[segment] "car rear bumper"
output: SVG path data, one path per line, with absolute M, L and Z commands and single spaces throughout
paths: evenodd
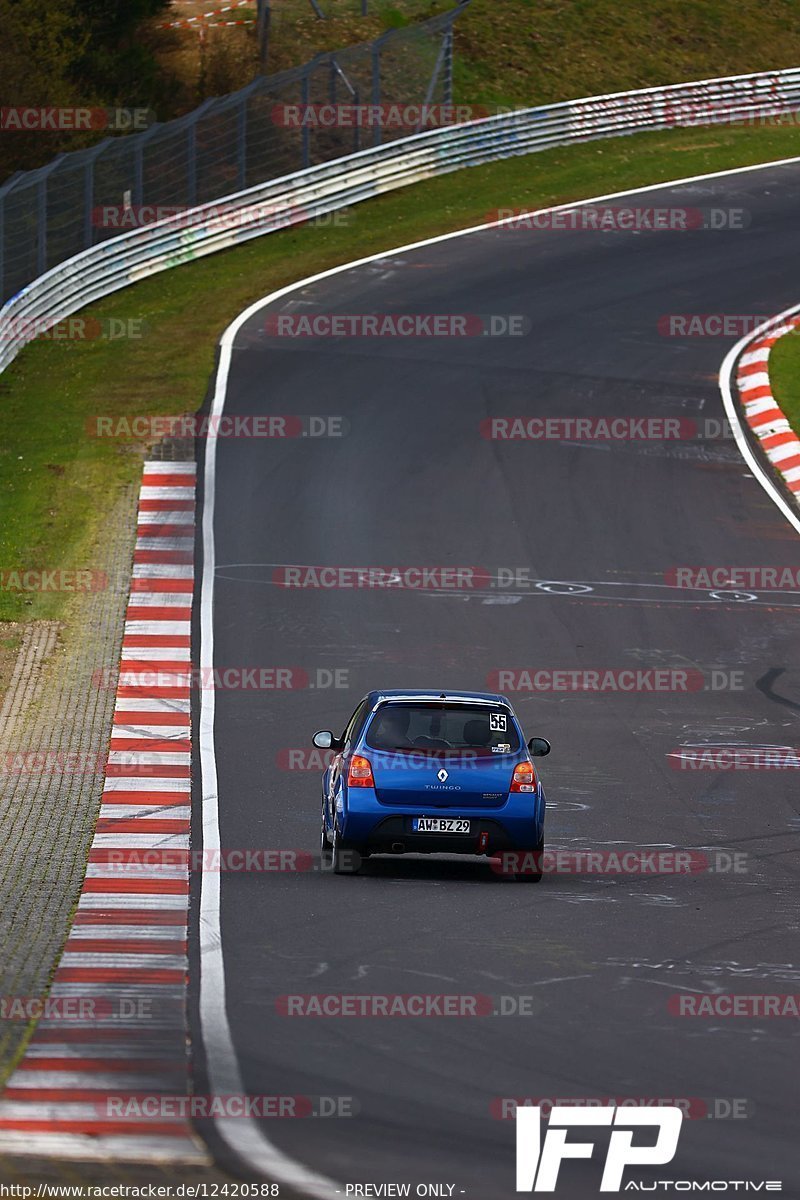
M 543 821 L 527 818 L 518 818 L 511 824 L 489 817 L 475 817 L 470 813 L 471 829 L 469 834 L 429 833 L 416 833 L 411 828 L 412 815 L 394 815 L 385 817 L 365 828 L 363 820 L 354 820 L 352 816 L 347 822 L 345 836 L 348 842 L 361 846 L 370 853 L 392 852 L 401 853 L 493 854 L 503 851 L 536 848 L 543 834 Z

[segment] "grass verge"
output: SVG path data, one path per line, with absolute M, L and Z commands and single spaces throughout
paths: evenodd
M 0 491 L 4 516 L 0 537 L 0 570 L 92 569 L 91 555 L 103 521 L 119 489 L 137 478 L 145 446 L 88 436 L 86 424 L 99 415 L 136 416 L 172 415 L 196 410 L 203 400 L 219 334 L 238 312 L 265 293 L 306 275 L 368 253 L 478 223 L 497 207 L 536 207 L 685 176 L 784 158 L 800 153 L 800 132 L 792 126 L 769 129 L 695 129 L 646 134 L 564 148 L 469 169 L 371 200 L 351 209 L 346 224 L 307 225 L 270 234 L 244 246 L 167 271 L 92 306 L 84 313 L 100 320 L 143 322 L 143 336 L 85 341 L 39 341 L 26 348 L 0 380 L 6 431 L 0 451 Z M 60 592 L 13 592 L 0 588 L 0 620 L 63 619 L 68 597 Z

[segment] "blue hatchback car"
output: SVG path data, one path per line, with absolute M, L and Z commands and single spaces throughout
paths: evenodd
M 544 844 L 545 794 L 531 758 L 550 753 L 550 742 L 538 736 L 527 742 L 509 701 L 503 695 L 472 692 L 374 691 L 363 697 L 339 738 L 329 730 L 315 733 L 314 746 L 334 752 L 323 778 L 321 849 L 323 863 L 339 874 L 354 873 L 372 853 L 440 853 L 497 856 L 517 878 L 539 882 Z

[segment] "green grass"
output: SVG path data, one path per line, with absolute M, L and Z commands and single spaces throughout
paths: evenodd
M 792 66 L 800 63 L 800 9 L 795 0 L 777 0 L 768 6 L 757 0 L 563 0 L 475 0 L 456 25 L 456 79 L 460 101 L 479 103 L 529 103 L 561 100 L 611 91 Z
M 308 225 L 271 234 L 236 249 L 169 270 L 90 307 L 85 316 L 145 321 L 145 335 L 139 340 L 67 342 L 41 341 L 27 347 L 1 378 L 4 434 L 0 449 L 0 569 L 92 567 L 91 549 L 116 490 L 138 477 L 144 447 L 86 436 L 86 421 L 97 415 L 177 414 L 196 410 L 202 402 L 213 366 L 216 341 L 229 321 L 250 302 L 286 283 L 353 258 L 480 222 L 497 207 L 540 206 L 688 175 L 800 154 L 800 131 L 789 127 L 772 129 L 695 129 L 646 134 L 556 150 L 462 171 L 355 206 L 344 225 Z M 65 597 L 55 593 L 23 595 L 0 591 L 0 620 L 62 617 Z
M 795 431 L 800 432 L 800 337 L 796 333 L 787 335 L 775 343 L 769 358 L 769 372 L 773 393 L 779 405 Z

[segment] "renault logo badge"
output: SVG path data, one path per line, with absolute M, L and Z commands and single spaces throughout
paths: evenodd
M 437 776 L 438 780 L 443 784 L 448 778 L 448 772 L 443 768 L 439 770 Z

